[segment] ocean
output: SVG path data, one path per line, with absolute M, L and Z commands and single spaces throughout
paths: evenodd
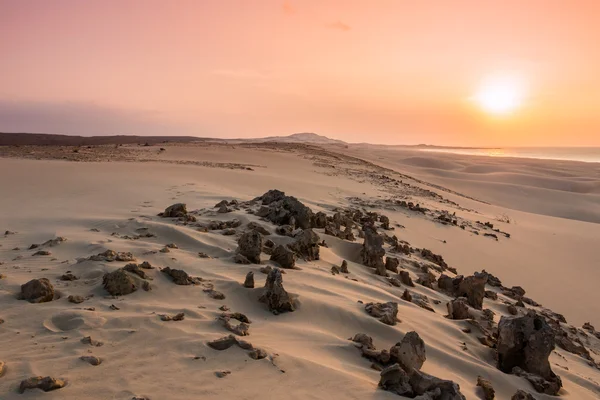
M 516 147 L 494 148 L 449 148 L 442 148 L 420 149 L 422 151 L 484 156 L 497 157 L 511 157 L 540 159 L 559 160 L 563 160 L 600 163 L 600 147 Z

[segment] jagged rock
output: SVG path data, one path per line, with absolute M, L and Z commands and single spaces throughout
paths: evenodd
M 312 227 L 321 229 L 326 227 L 327 223 L 327 217 L 325 213 L 321 212 L 317 212 L 313 217 L 312 222 Z
M 409 382 L 410 379 L 407 373 L 401 368 L 399 364 L 394 364 L 387 367 L 381 371 L 379 385 L 382 389 L 396 394 L 402 396 L 413 397 L 413 390 Z
M 171 269 L 170 267 L 166 267 L 161 270 L 161 272 L 171 277 L 174 283 L 178 285 L 188 285 L 197 284 L 201 282 L 201 278 L 193 277 L 189 276 L 184 270 L 176 269 Z
M 277 225 L 283 225 L 287 224 L 291 225 L 295 228 L 307 229 L 311 227 L 311 222 L 313 218 L 312 210 L 306 206 L 296 198 L 291 196 L 286 196 L 285 193 L 277 190 L 271 190 L 255 200 L 261 200 L 264 207 L 259 212 L 259 216 L 263 217 Z
M 537 399 L 533 396 L 531 394 L 519 389 L 511 398 L 511 400 L 535 400 Z
M 278 235 L 291 237 L 293 236 L 294 228 L 290 225 L 281 225 L 283 226 L 278 226 L 275 230 L 275 231 Z
M 257 360 L 263 359 L 267 357 L 268 355 L 266 351 L 262 349 L 258 348 L 253 348 L 248 354 L 252 359 Z
M 123 267 L 124 270 L 128 272 L 132 273 L 138 276 L 143 279 L 150 279 L 150 277 L 142 270 L 138 264 L 133 263 L 129 263 Z
M 398 272 L 399 261 L 396 257 L 386 257 L 385 268 L 387 270 L 396 273 Z
M 478 375 L 477 380 L 477 386 L 481 388 L 481 392 L 482 391 L 484 396 L 484 400 L 494 400 L 495 396 L 495 391 L 490 381 Z
M 414 370 L 420 370 L 426 359 L 426 353 L 424 341 L 420 337 L 417 332 L 412 331 L 406 333 L 402 340 L 390 349 L 391 361 L 399 363 L 402 368 L 407 372 L 410 373 Z
M 383 272 L 382 276 L 386 276 L 383 260 L 383 256 L 385 255 L 385 251 L 383 248 L 383 239 L 372 225 L 367 224 L 363 226 L 362 232 L 364 233 L 364 240 L 361 253 L 364 266 L 365 265 L 374 268 L 379 272 Z
M 278 264 L 283 268 L 291 269 L 295 267 L 296 258 L 296 254 L 291 250 L 287 247 L 283 245 L 278 245 L 273 251 L 271 255 L 270 259 Z
M 415 285 L 412 280 L 412 279 L 408 271 L 402 270 L 399 273 L 400 281 L 405 285 L 412 287 L 416 286 Z
M 22 395 L 27 389 L 40 389 L 46 392 L 56 390 L 62 388 L 66 385 L 66 381 L 59 379 L 53 378 L 48 376 L 46 377 L 36 376 L 38 377 L 31 377 L 20 382 L 19 391 Z
M 243 233 L 238 242 L 238 246 L 237 253 L 242 255 L 247 258 L 251 262 L 256 264 L 260 264 L 260 255 L 262 251 L 263 241 L 262 235 L 258 232 L 254 230 Z
M 237 340 L 234 335 L 229 335 L 218 339 L 214 340 L 207 343 L 209 347 L 220 351 L 225 350 L 238 343 Z
M 268 274 L 265 284 L 263 293 L 259 300 L 260 301 L 267 304 L 270 311 L 276 314 L 287 311 L 291 312 L 295 310 L 294 302 L 289 294 L 285 290 L 282 283 L 282 277 L 281 270 L 277 268 L 273 268 Z
M 454 382 L 449 380 L 443 380 L 424 373 L 420 371 L 414 370 L 410 376 L 410 385 L 416 398 L 428 399 L 427 395 L 434 400 L 466 400 L 466 398 L 460 391 L 460 386 Z M 416 397 L 418 396 L 425 396 L 423 397 Z
M 186 315 L 182 312 L 173 316 L 169 315 L 161 315 L 160 318 L 163 321 L 180 321 L 184 320 L 185 316 Z
M 290 249 L 297 253 L 301 257 L 306 261 L 310 261 L 319 260 L 320 256 L 319 255 L 319 244 L 320 238 L 318 234 L 311 229 L 304 229 L 301 233 L 296 236 L 295 242 L 290 245 Z
M 255 287 L 254 276 L 254 272 L 252 271 L 250 271 L 246 276 L 243 286 L 247 288 L 253 288 Z
M 223 294 L 223 293 L 213 289 L 214 288 L 207 288 L 202 290 L 212 298 L 218 300 L 222 300 L 226 298 L 225 294 Z
M 335 265 L 331 267 L 331 271 L 332 275 L 335 275 L 340 274 L 340 269 L 336 266 Z
M 381 228 L 387 230 L 391 229 L 390 228 L 390 224 L 389 226 L 390 221 L 388 217 L 384 215 L 382 215 L 380 216 Z
M 357 343 L 361 344 L 364 348 L 372 349 L 376 349 L 375 348 L 373 344 L 373 340 L 369 335 L 362 333 L 356 333 L 351 340 L 356 343 Z
M 80 359 L 94 366 L 97 366 L 101 364 L 102 362 L 102 361 L 99 357 L 93 356 L 81 356 Z
M 404 301 L 412 302 L 412 296 L 411 292 L 407 289 L 406 288 L 401 297 Z
M 348 264 L 346 260 L 343 260 L 341 265 L 340 268 L 341 273 L 348 274 L 349 272 L 348 268 Z
M 448 315 L 449 319 L 460 320 L 472 318 L 469 312 L 469 308 L 467 300 L 463 297 L 458 298 L 454 299 L 447 303 Z
M 497 352 L 498 368 L 505 373 L 519 373 L 531 382 L 538 391 L 542 390 L 546 394 L 556 395 L 562 386 L 562 381 L 552 370 L 548 358 L 555 346 L 554 334 L 551 328 L 543 318 L 531 311 L 520 317 L 502 317 L 498 326 L 498 335 Z
M 39 279 L 34 279 L 22 285 L 21 286 L 21 292 L 20 297 L 22 300 L 26 300 L 32 303 L 40 303 L 52 301 L 54 297 L 55 291 L 53 286 L 47 278 L 41 278 Z
M 266 236 L 270 235 L 271 233 L 264 227 L 258 223 L 256 222 L 250 222 L 247 226 L 248 229 L 250 230 L 254 230 L 260 233 L 261 235 Z
M 378 319 L 382 322 L 388 325 L 396 325 L 397 319 L 398 308 L 398 304 L 394 302 L 380 303 L 374 303 L 372 302 L 365 305 L 365 309 L 368 314 Z
M 63 281 L 72 281 L 80 279 L 73 274 L 71 273 L 67 273 L 65 274 L 64 274 L 59 278 Z
M 114 296 L 120 296 L 130 294 L 134 292 L 138 289 L 138 285 L 135 279 L 124 270 L 122 269 L 118 269 L 112 272 L 106 273 L 103 277 L 103 285 L 106 291 L 110 294 Z
M 416 282 L 421 285 L 428 288 L 433 289 L 433 285 L 436 281 L 436 276 L 430 271 L 428 271 L 424 274 L 420 274 Z
M 79 304 L 85 301 L 85 298 L 81 297 L 83 296 L 75 295 L 69 295 L 68 297 L 68 301 L 72 303 Z
M 484 297 L 493 300 L 497 300 L 498 298 L 498 296 L 496 292 L 489 290 L 485 290 Z
M 456 295 L 459 296 L 463 296 L 467 298 L 469 305 L 476 309 L 481 310 L 485 293 L 485 285 L 489 276 L 485 273 L 476 273 L 472 276 L 465 277 L 460 283 Z
M 423 248 L 421 251 L 421 257 L 439 266 L 443 269 L 447 269 L 448 267 L 447 263 L 446 263 L 441 255 L 434 254 L 434 253 L 427 249 Z
M 486 273 L 488 276 L 488 284 L 493 287 L 502 287 L 502 283 L 499 278 L 498 278 L 492 274 L 491 274 L 485 271 L 487 270 L 482 270 L 482 273 Z
M 164 212 L 158 215 L 164 218 L 175 218 L 186 217 L 188 212 L 187 211 L 186 204 L 182 203 L 178 203 L 170 206 L 166 208 Z
M 230 319 L 232 318 L 229 314 L 224 314 L 219 317 L 219 319 L 223 324 L 226 329 L 234 333 L 239 336 L 245 336 L 249 335 L 249 331 L 250 325 L 246 322 L 240 322 L 240 324 L 236 325 L 231 324 Z M 248 321 L 246 317 L 246 321 Z

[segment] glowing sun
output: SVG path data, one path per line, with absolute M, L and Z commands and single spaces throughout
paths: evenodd
M 515 77 L 507 76 L 494 76 L 486 79 L 482 82 L 473 100 L 486 112 L 491 114 L 500 115 L 510 114 L 519 108 L 523 102 L 525 88 L 522 82 Z

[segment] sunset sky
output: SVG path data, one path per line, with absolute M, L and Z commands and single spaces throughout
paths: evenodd
M 313 132 L 352 142 L 478 146 L 539 145 L 600 146 L 600 1 L 508 0 L 501 1 L 305 0 L 226 0 L 164 1 L 146 0 L 58 1 L 0 0 L 0 132 L 38 132 L 89 135 L 129 134 L 148 135 L 186 135 L 220 137 L 253 137 Z

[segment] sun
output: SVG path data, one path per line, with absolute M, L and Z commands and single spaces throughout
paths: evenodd
M 479 107 L 488 113 L 496 115 L 505 115 L 513 113 L 522 105 L 524 96 L 524 86 L 520 79 L 512 76 L 503 76 L 495 75 L 487 78 L 482 82 L 474 98 Z

